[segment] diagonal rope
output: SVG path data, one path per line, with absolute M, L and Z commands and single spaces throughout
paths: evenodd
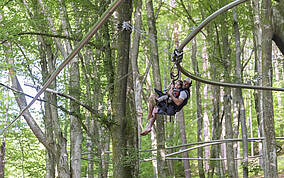
M 91 29 L 81 41 L 69 55 L 61 65 L 55 70 L 47 81 L 39 91 L 33 99 L 19 114 L 2 132 L 0 135 L 3 135 L 11 125 L 12 125 L 29 109 L 39 97 L 48 87 L 55 79 L 57 76 L 61 71 L 77 54 L 92 37 L 103 24 L 107 19 L 116 9 L 122 1 L 123 0 L 116 0 L 116 1 L 112 3 L 109 7 L 104 13 L 98 21 L 98 22 L 95 23 Z

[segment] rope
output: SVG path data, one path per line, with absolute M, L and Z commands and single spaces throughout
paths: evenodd
M 91 29 L 87 34 L 66 59 L 54 72 L 43 86 L 33 99 L 20 113 L 2 132 L 0 135 L 3 135 L 11 125 L 13 125 L 34 103 L 39 97 L 48 87 L 55 79 L 57 76 L 61 71 L 77 54 L 92 37 L 103 24 L 107 19 L 116 9 L 122 1 L 123 0 L 117 0 L 110 5 L 110 6 L 104 13 L 98 21 L 98 22 L 94 24 L 94 25 Z
M 214 81 L 202 78 L 197 76 L 193 74 L 188 71 L 187 71 L 183 68 L 182 68 L 180 64 L 177 64 L 178 69 L 185 75 L 188 77 L 193 79 L 194 80 L 204 83 L 217 86 L 229 87 L 234 88 L 243 88 L 250 89 L 265 90 L 280 91 L 284 91 L 284 88 L 280 88 L 264 86 L 256 86 L 243 84 L 233 83 L 229 83 Z
M 181 52 L 186 45 L 202 30 L 205 26 L 219 15 L 224 12 L 242 3 L 248 1 L 246 0 L 237 0 L 230 3 L 216 11 L 205 19 L 202 23 L 195 28 L 186 38 L 177 49 L 177 51 Z
M 226 87 L 239 88 L 255 89 L 262 90 L 283 91 L 284 91 L 284 88 L 280 88 L 265 86 L 255 86 L 243 84 L 231 83 L 219 82 L 201 78 L 185 70 L 180 64 L 181 60 L 177 60 L 179 59 L 173 57 L 172 61 L 174 62 L 177 67 L 179 71 L 188 77 L 200 82 L 213 85 Z M 224 12 L 242 3 L 248 1 L 246 0 L 237 0 L 228 4 L 220 9 L 216 11 L 205 19 L 205 20 L 192 31 L 182 43 L 179 47 L 174 50 L 173 56 L 182 56 L 182 54 L 180 55 L 178 54 L 182 53 L 184 47 L 202 30 L 207 24 L 213 20 L 219 15 Z

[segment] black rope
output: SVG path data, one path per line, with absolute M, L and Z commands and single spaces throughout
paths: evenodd
M 172 62 L 174 62 L 173 66 L 171 67 L 170 74 L 171 80 L 174 85 L 174 82 L 180 78 L 180 75 L 181 73 L 178 67 L 177 66 L 178 63 L 182 62 L 183 55 L 183 51 L 178 51 L 178 49 L 176 48 L 173 53 L 172 58 Z M 176 73 L 174 72 L 177 71 Z

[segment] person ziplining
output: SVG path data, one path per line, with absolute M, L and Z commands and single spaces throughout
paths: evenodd
M 152 94 L 149 98 L 148 109 L 147 120 L 149 120 L 149 122 L 147 128 L 140 134 L 143 136 L 147 135 L 152 129 L 152 127 L 156 119 L 157 114 L 166 115 L 170 115 L 170 116 L 174 115 L 182 109 L 187 103 L 190 96 L 190 90 L 189 90 L 192 84 L 192 80 L 189 78 L 187 78 L 183 80 L 182 87 L 181 89 L 178 97 L 175 97 L 174 92 L 174 87 L 172 84 L 168 94 L 169 96 L 172 101 L 167 103 L 167 101 L 163 100 L 160 102 L 157 101 L 157 96 L 153 95 Z
M 149 120 L 147 127 L 141 134 L 141 136 L 144 136 L 151 132 L 153 124 L 154 124 L 157 116 L 158 115 L 156 114 L 173 116 L 174 115 L 182 109 L 187 103 L 190 96 L 190 88 L 192 85 L 192 80 L 189 78 L 185 78 L 183 81 L 179 80 L 173 78 L 173 74 L 171 70 L 171 74 L 172 82 L 170 85 L 169 89 L 166 94 L 156 89 L 155 88 L 155 92 L 159 95 L 157 96 L 153 94 L 149 97 L 148 103 L 148 107 L 147 120 Z M 173 61 L 181 61 L 183 56 L 183 53 L 176 50 L 175 50 L 173 54 Z M 177 80 L 175 85 L 174 82 L 175 80 Z M 178 77 L 179 75 L 179 70 L 178 72 Z

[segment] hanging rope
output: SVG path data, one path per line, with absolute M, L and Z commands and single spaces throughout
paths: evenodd
M 170 70 L 170 77 L 173 84 L 174 84 L 174 82 L 180 78 L 180 70 L 178 68 L 176 64 L 182 62 L 183 54 L 182 50 L 180 53 L 177 49 L 175 49 L 172 56 L 172 62 L 174 62 L 174 63 Z M 175 72 L 176 70 L 176 74 Z
M 34 103 L 39 97 L 55 79 L 57 76 L 66 65 L 73 59 L 84 46 L 92 37 L 103 24 L 107 19 L 116 9 L 122 1 L 123 0 L 116 0 L 116 1 L 112 3 L 109 7 L 104 13 L 98 21 L 98 22 L 94 24 L 94 25 L 84 38 L 82 40 L 75 48 L 71 53 L 65 60 L 54 72 L 40 90 L 33 99 L 20 113 L 2 132 L 0 135 L 3 135 L 11 125 L 17 121 Z

